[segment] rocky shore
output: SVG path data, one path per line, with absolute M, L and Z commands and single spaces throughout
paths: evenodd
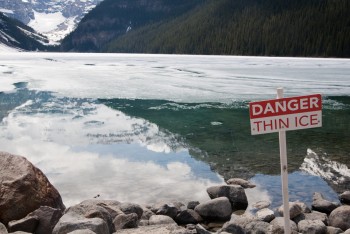
M 255 209 L 247 211 L 248 202 L 245 190 L 256 186 L 249 182 L 238 178 L 229 179 L 226 184 L 207 188 L 208 201 L 204 202 L 192 201 L 184 205 L 181 201 L 161 202 L 154 204 L 145 204 L 124 203 L 119 201 L 91 199 L 67 208 L 63 204 L 60 194 L 51 184 L 44 174 L 23 157 L 0 152 L 0 234 L 12 233 L 23 234 L 27 233 L 44 234 L 67 234 L 109 234 L 113 233 L 132 234 L 147 233 L 158 234 L 189 234 L 232 233 L 236 234 L 245 233 L 283 233 L 283 208 L 271 209 L 269 201 L 261 201 L 252 205 Z M 345 192 L 339 196 L 339 203 L 330 202 L 323 198 L 322 194 L 315 191 L 312 206 L 309 207 L 301 201 L 290 202 L 291 233 L 305 233 L 330 234 L 343 233 L 350 234 L 350 191 Z

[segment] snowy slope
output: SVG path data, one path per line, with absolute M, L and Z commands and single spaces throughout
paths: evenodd
M 79 23 L 83 16 L 96 6 L 101 0 L 27 0 L 0 0 L 0 12 L 1 12 L 10 17 L 16 18 L 34 29 L 38 32 L 48 37 L 51 44 L 55 44 L 74 29 L 78 23 Z
M 32 50 L 45 50 L 44 45 L 49 43 L 46 37 L 38 33 L 28 26 L 17 20 L 8 17 L 1 13 L 0 14 L 0 51 L 9 51 Z

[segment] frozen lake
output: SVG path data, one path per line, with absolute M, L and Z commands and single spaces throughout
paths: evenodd
M 350 59 L 316 59 L 218 56 L 194 56 L 107 54 L 1 53 L 0 58 L 0 150 L 25 156 L 45 173 L 60 192 L 67 206 L 98 195 L 103 199 L 148 203 L 163 200 L 207 200 L 206 187 L 221 183 L 233 176 L 249 179 L 258 184 L 257 188 L 246 191 L 251 202 L 263 199 L 271 200 L 276 204 L 280 204 L 279 161 L 277 135 L 250 136 L 248 101 L 275 98 L 276 87 L 285 87 L 285 96 L 293 96 L 320 93 L 324 96 L 324 128 L 287 133 L 291 200 L 300 199 L 310 203 L 313 192 L 318 191 L 335 201 L 338 192 L 350 188 L 349 156 L 350 122 Z

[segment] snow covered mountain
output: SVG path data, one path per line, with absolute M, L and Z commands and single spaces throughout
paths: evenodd
M 34 29 L 38 32 L 48 37 L 51 44 L 55 44 L 73 30 L 83 17 L 87 13 L 103 0 L 0 0 L 0 12 L 1 12 L 10 17 L 15 18 Z
M 28 26 L 19 21 L 15 19 L 10 18 L 1 13 L 0 14 L 0 51 L 13 51 L 28 50 L 32 51 L 39 50 L 46 50 L 45 44 L 49 43 L 45 36 L 39 34 L 34 30 Z

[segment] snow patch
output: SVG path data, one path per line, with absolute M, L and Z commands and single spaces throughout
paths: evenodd
M 36 11 L 32 11 L 34 12 L 34 21 L 33 19 L 29 22 L 28 26 L 29 26 L 36 30 L 37 32 L 45 34 L 46 33 L 56 29 L 60 24 L 64 23 L 66 19 L 62 14 L 61 12 L 49 13 L 40 13 Z
M 8 9 L 0 8 L 0 12 L 7 14 L 14 14 L 14 12 L 13 11 Z

